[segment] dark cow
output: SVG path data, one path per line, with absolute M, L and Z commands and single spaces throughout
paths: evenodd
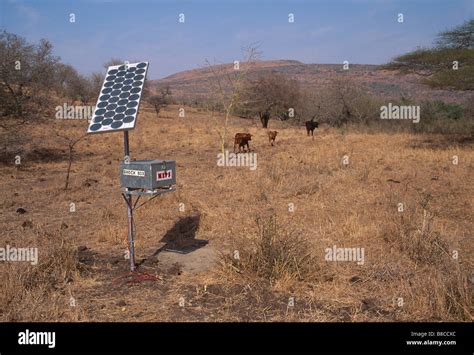
M 247 146 L 247 151 L 250 151 L 249 144 L 248 142 L 251 140 L 252 135 L 248 133 L 237 133 L 235 134 L 234 145 L 234 152 L 237 145 L 238 145 L 239 149 L 239 153 L 241 150 L 241 148 L 244 148 L 245 151 L 245 146 Z
M 311 131 L 311 134 L 314 138 L 314 131 L 317 127 L 318 128 L 319 123 L 316 121 L 314 121 L 314 116 L 310 121 L 306 121 L 305 123 L 308 137 L 309 136 Z
M 277 134 L 279 133 L 276 131 L 267 131 L 268 137 L 269 137 L 269 141 L 273 147 Z
M 268 123 L 270 118 L 270 112 L 268 110 L 263 113 L 259 113 L 261 122 L 262 122 L 262 126 L 263 128 L 267 128 L 268 127 Z

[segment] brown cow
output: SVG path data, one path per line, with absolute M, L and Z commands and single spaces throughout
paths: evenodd
M 235 148 L 237 144 L 239 148 L 239 152 L 240 152 L 242 147 L 245 151 L 245 146 L 247 146 L 247 150 L 250 151 L 249 144 L 248 142 L 251 140 L 252 135 L 248 133 L 237 133 L 235 134 L 234 145 L 234 151 L 235 153 Z
M 273 147 L 277 134 L 279 133 L 276 131 L 267 131 L 268 137 L 269 137 L 269 141 Z

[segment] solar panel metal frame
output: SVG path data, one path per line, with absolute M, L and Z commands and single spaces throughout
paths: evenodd
M 135 128 L 137 118 L 141 99 L 143 94 L 143 90 L 149 65 L 149 62 L 144 62 L 128 63 L 119 65 L 109 66 L 101 88 L 93 114 L 87 130 L 87 134 L 106 133 L 120 131 L 127 131 Z M 99 107 L 99 104 L 103 103 L 102 106 L 106 104 L 105 108 L 104 115 L 109 112 L 115 112 L 115 109 L 121 106 L 127 110 L 126 105 L 118 105 L 108 100 L 117 97 L 120 99 L 120 95 L 131 91 L 136 88 L 140 88 L 139 93 L 132 93 L 128 96 L 138 95 L 137 100 L 128 101 L 127 105 L 131 102 L 137 102 L 137 105 L 129 108 L 130 109 L 135 109 L 135 113 L 127 115 L 126 117 L 133 117 L 133 120 L 124 123 L 119 127 L 114 129 L 111 125 L 115 122 L 114 120 L 108 125 L 103 126 L 97 130 L 91 130 L 91 126 L 98 124 L 106 119 L 104 116 L 100 122 L 96 122 L 97 117 L 103 116 L 97 112 L 104 109 L 103 107 Z M 114 70 L 119 71 L 127 71 L 123 76 L 125 82 L 126 75 L 132 73 L 137 70 L 138 65 L 142 65 L 144 63 L 145 67 L 138 69 L 144 69 L 144 72 L 137 75 L 143 75 L 143 79 L 141 85 L 133 86 L 135 82 L 131 83 L 132 88 L 128 90 L 122 91 L 118 94 L 112 96 L 104 93 L 104 90 L 111 88 L 121 82 L 111 80 L 107 80 L 110 76 L 110 72 Z M 111 105 L 116 105 L 116 108 L 111 110 L 106 110 Z M 107 99 L 101 99 L 104 95 L 109 96 Z M 118 112 L 113 117 L 122 113 Z M 110 85 L 111 81 L 116 84 Z M 123 113 L 125 118 L 125 110 Z M 129 70 L 134 68 L 134 70 Z

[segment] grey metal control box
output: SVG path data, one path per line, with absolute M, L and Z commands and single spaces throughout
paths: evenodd
M 175 161 L 169 160 L 136 160 L 126 163 L 121 160 L 120 167 L 120 174 L 121 186 L 125 188 L 131 188 L 153 190 L 160 188 L 170 187 L 172 185 L 176 184 L 176 166 Z

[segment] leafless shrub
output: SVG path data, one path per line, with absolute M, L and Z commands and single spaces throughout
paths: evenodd
M 239 102 L 245 78 L 253 65 L 260 55 L 256 46 L 250 46 L 243 49 L 243 61 L 235 63 L 233 68 L 223 65 L 211 64 L 210 60 L 206 60 L 206 65 L 211 73 L 210 84 L 209 82 L 212 99 L 208 102 L 214 105 L 217 103 L 220 107 L 219 111 L 223 112 L 223 117 L 217 116 L 212 108 L 208 110 L 214 123 L 214 127 L 219 135 L 220 143 L 220 150 L 224 155 L 228 131 L 229 120 Z
M 76 144 L 86 137 L 86 133 L 78 137 L 74 137 L 68 136 L 62 134 L 56 133 L 57 136 L 67 143 L 68 149 L 68 166 L 66 175 L 65 179 L 65 183 L 64 190 L 68 190 L 69 183 L 70 173 L 73 161 L 75 149 Z
M 160 112 L 161 109 L 165 107 L 171 103 L 172 94 L 171 90 L 169 86 L 166 87 L 161 89 L 159 93 L 160 94 L 151 94 L 149 90 L 146 91 L 147 95 L 146 100 L 149 103 L 154 107 L 156 115 L 158 116 Z

